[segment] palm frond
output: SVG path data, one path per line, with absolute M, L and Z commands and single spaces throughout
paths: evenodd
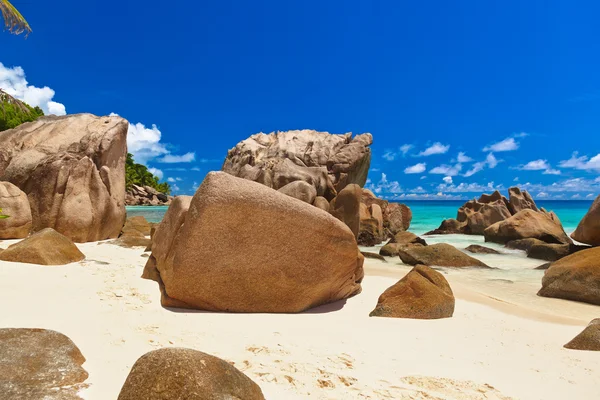
M 15 7 L 7 0 L 0 0 L 0 11 L 4 20 L 4 24 L 6 29 L 10 32 L 17 35 L 25 32 L 25 36 L 28 36 L 32 31 L 29 25 L 25 19 Z

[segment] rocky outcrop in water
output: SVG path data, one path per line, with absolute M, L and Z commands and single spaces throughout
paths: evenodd
M 100 117 L 89 114 L 79 114 L 59 117 L 53 116 L 42 117 L 37 120 L 0 133 L 0 180 L 11 182 L 27 194 L 32 216 L 32 228 L 34 232 L 46 228 L 52 228 L 76 242 L 96 241 L 117 237 L 125 220 L 125 173 L 127 121 L 119 117 Z
M 170 306 L 229 312 L 299 312 L 323 304 L 350 297 L 360 292 L 363 275 L 363 257 L 359 252 L 354 235 L 346 225 L 322 210 L 259 184 L 220 172 L 210 172 L 186 208 L 185 201 L 178 202 L 176 198 L 164 219 L 158 227 L 153 238 L 152 253 L 143 276 L 157 279 L 163 290 L 162 302 L 164 306 Z M 223 243 L 232 243 L 236 251 L 223 251 Z
M 447 267 L 477 267 L 490 268 L 485 263 L 468 255 L 452 246 L 444 243 L 439 243 L 434 245 L 422 246 L 418 246 L 414 245 L 405 247 L 398 249 L 399 256 L 404 263 L 410 265 L 421 265 Z

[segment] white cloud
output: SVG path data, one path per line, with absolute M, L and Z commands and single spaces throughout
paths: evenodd
M 432 145 L 423 151 L 418 154 L 418 156 L 427 156 L 439 154 L 443 154 L 447 153 L 450 148 L 450 145 L 444 145 L 439 142 L 437 142 Z
M 547 198 L 549 196 L 548 193 L 544 192 L 539 192 L 536 197 L 537 198 Z
M 148 168 L 148 171 L 159 178 L 159 180 L 163 180 L 162 179 L 164 175 L 163 173 L 160 169 L 154 168 Z
M 454 176 L 458 175 L 462 168 L 462 166 L 460 163 L 453 166 L 448 165 L 444 164 L 436 167 L 430 170 L 429 173 L 432 174 L 440 174 L 450 176 Z
M 391 193 L 394 194 L 402 193 L 403 191 L 400 185 L 397 181 L 388 181 L 386 173 L 382 173 L 380 181 L 376 184 L 372 183 L 372 182 L 365 187 L 377 194 Z
M 496 159 L 493 153 L 489 153 L 486 157 L 486 160 L 484 161 L 474 163 L 471 168 L 462 176 L 469 177 L 483 170 L 486 166 L 493 169 L 497 166 L 500 161 Z
M 473 161 L 473 159 L 472 158 L 467 156 L 464 152 L 459 152 L 457 157 L 457 161 L 460 163 L 465 163 Z
M 588 192 L 600 193 L 600 181 L 596 180 L 581 178 L 570 178 L 572 179 L 561 180 L 548 185 L 540 184 L 533 184 L 529 182 L 520 185 L 521 189 L 527 190 L 532 193 L 539 192 L 555 193 L 566 192 L 583 192 L 590 193 Z
M 437 189 L 441 192 L 456 193 L 480 193 L 493 191 L 498 190 L 504 190 L 504 187 L 501 185 L 495 185 L 494 182 L 490 182 L 486 185 L 475 183 L 467 183 L 469 184 L 463 182 L 458 185 L 450 184 L 446 184 L 446 183 L 438 185 Z
M 501 141 L 485 147 L 483 149 L 484 152 L 498 152 L 513 151 L 519 149 L 519 142 L 515 141 L 514 137 L 510 137 L 505 139 Z
M 55 94 L 54 90 L 46 86 L 42 88 L 37 87 L 28 84 L 24 70 L 19 66 L 9 68 L 0 63 L 0 88 L 12 96 L 28 104 L 33 107 L 39 106 L 43 110 L 45 114 L 66 115 L 66 110 L 64 105 L 52 100 Z
M 519 181 L 519 177 L 515 177 L 513 180 L 514 182 L 518 182 Z
M 560 161 L 559 166 L 565 168 L 572 168 L 582 170 L 591 170 L 600 171 L 600 153 L 593 157 L 588 159 L 586 155 L 578 157 L 578 152 L 574 152 L 569 160 Z
M 170 177 L 166 179 L 168 180 L 167 181 L 171 183 L 176 183 L 174 182 L 182 181 L 182 178 L 178 177 Z
M 172 184 L 170 187 L 173 193 L 177 193 L 181 190 L 177 184 Z
M 188 152 L 188 153 L 181 155 L 177 155 L 167 154 L 157 160 L 158 162 L 165 163 L 182 163 L 193 162 L 195 159 L 195 153 L 193 152 Z
M 161 137 L 161 132 L 154 123 L 151 128 L 147 128 L 144 124 L 140 123 L 132 124 L 130 122 L 127 137 L 128 151 L 133 154 L 135 160 L 139 163 L 144 164 L 157 157 L 168 154 L 169 152 L 164 144 L 160 143 Z
M 489 168 L 493 169 L 494 168 L 498 165 L 499 161 L 496 158 L 493 153 L 489 153 L 486 158 L 486 162 L 489 167 Z
M 556 169 L 549 168 L 543 172 L 543 174 L 548 175 L 561 175 L 561 171 Z
M 200 168 L 198 167 L 194 167 L 190 169 L 193 171 L 200 171 Z M 370 170 L 375 171 L 377 170 L 377 171 L 379 170 L 374 168 Z
M 452 184 L 453 182 L 453 178 L 451 176 L 447 176 L 443 178 L 443 181 L 448 184 Z
M 538 160 L 531 161 L 526 164 L 519 167 L 518 168 L 518 169 L 523 170 L 529 170 L 533 171 L 540 170 L 546 170 L 550 168 L 550 166 L 547 162 L 547 160 L 538 159 Z
M 405 144 L 401 146 L 399 148 L 403 156 L 405 156 L 414 146 L 410 144 Z
M 397 155 L 398 154 L 390 150 L 386 150 L 382 157 L 386 160 L 389 161 L 393 161 L 396 157 Z
M 574 194 L 574 195 L 570 197 L 573 199 L 580 199 L 581 197 L 581 195 L 579 194 Z
M 412 166 L 405 168 L 404 171 L 405 174 L 418 174 L 423 173 L 426 169 L 426 163 L 419 163 Z
M 485 162 L 476 162 L 478 163 L 474 163 L 471 169 L 467 171 L 464 175 L 465 177 L 469 177 L 483 170 L 486 164 Z
M 592 193 L 588 193 L 590 194 L 586 195 L 586 198 L 593 198 L 595 195 Z

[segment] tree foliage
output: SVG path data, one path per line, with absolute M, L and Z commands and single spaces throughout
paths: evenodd
M 169 184 L 165 182 L 161 183 L 159 182 L 159 178 L 152 174 L 145 165 L 135 163 L 132 154 L 128 153 L 126 163 L 126 188 L 129 189 L 134 184 L 140 186 L 148 186 L 153 188 L 162 193 L 170 194 L 170 188 Z
M 25 122 L 31 122 L 44 115 L 43 111 L 38 107 L 34 108 L 23 102 L 16 99 L 7 93 L 0 89 L 0 131 L 2 131 L 13 128 Z
M 25 19 L 15 7 L 7 0 L 0 0 L 0 11 L 2 15 L 4 22 L 5 29 L 14 34 L 18 35 L 24 32 L 26 36 L 32 31 L 29 25 Z

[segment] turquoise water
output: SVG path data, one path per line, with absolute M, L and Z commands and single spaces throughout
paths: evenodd
M 413 215 L 410 230 L 417 234 L 422 234 L 438 227 L 442 220 L 449 218 L 455 218 L 457 210 L 465 201 L 406 201 L 405 203 L 411 208 Z M 567 233 L 572 232 L 576 227 L 591 205 L 593 201 L 537 201 L 538 206 L 555 212 L 559 217 Z M 144 216 L 149 222 L 160 222 L 169 206 L 126 206 L 128 216 L 135 216 L 139 215 Z

